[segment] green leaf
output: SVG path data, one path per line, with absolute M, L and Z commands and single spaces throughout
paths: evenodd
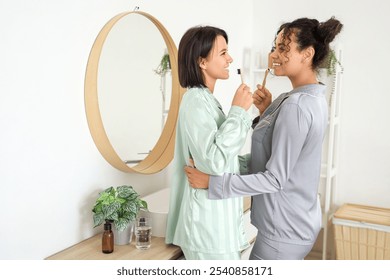
M 104 215 L 106 216 L 110 216 L 115 212 L 121 207 L 121 204 L 119 202 L 115 201 L 112 203 L 107 205 L 103 205 L 103 209 L 102 210 Z
M 130 212 L 137 213 L 137 204 L 133 201 L 130 201 L 126 202 L 123 206 L 123 210 L 127 212 Z
M 130 186 L 124 186 L 126 185 L 117 187 L 117 191 L 118 197 L 124 198 L 128 198 L 130 195 L 134 193 L 134 191 L 132 187 Z
M 129 221 L 134 221 L 136 218 L 137 214 L 135 213 L 129 213 L 129 218 L 128 216 Z
M 140 208 L 147 209 L 148 209 L 148 206 L 146 201 L 140 199 L 138 202 Z
M 96 227 L 102 224 L 104 220 L 104 215 L 102 213 L 98 213 L 100 214 L 93 215 L 94 225 L 94 227 Z
M 135 220 L 136 218 L 136 213 L 132 212 L 126 212 L 125 214 L 124 212 L 123 218 L 129 221 L 130 222 Z
M 103 192 L 98 195 L 100 195 L 97 200 L 98 202 L 102 202 L 106 201 L 109 197 L 109 194 L 105 192 Z
M 114 222 L 114 224 L 116 228 L 118 231 L 122 231 L 127 228 L 127 227 L 129 224 L 129 220 L 122 218 L 120 219 L 119 220 Z
M 128 198 L 128 200 L 135 200 L 140 196 L 135 192 L 133 192 Z
M 102 192 L 97 200 L 97 202 L 99 202 L 106 205 L 112 203 L 115 199 L 115 192 L 113 189 L 108 192 L 106 191 Z
M 102 213 L 102 207 L 101 203 L 96 203 L 92 210 L 93 213 Z
M 119 216 L 117 212 L 115 212 L 110 215 L 105 217 L 105 219 L 110 220 L 117 221 L 119 220 Z
M 114 200 L 121 204 L 124 204 L 127 200 L 124 198 L 122 198 L 118 197 Z
M 116 192 L 114 188 L 114 186 L 113 188 L 112 186 L 108 188 L 104 191 L 107 193 L 111 195 L 115 195 L 115 191 Z

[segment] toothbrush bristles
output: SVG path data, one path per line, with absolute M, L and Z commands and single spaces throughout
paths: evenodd
M 239 67 L 237 70 L 238 75 L 240 75 L 241 79 L 241 83 L 244 83 L 242 73 L 241 74 L 241 70 Z

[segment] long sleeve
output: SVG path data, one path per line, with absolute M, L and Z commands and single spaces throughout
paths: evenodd
M 240 169 L 240 174 L 248 174 L 249 172 L 249 168 L 250 154 L 246 154 L 244 155 L 240 155 L 238 156 Z
M 187 137 L 189 151 L 194 161 L 197 168 L 202 171 L 211 174 L 221 174 L 224 172 L 229 172 L 231 164 L 234 159 L 239 153 L 247 137 L 247 133 L 251 126 L 251 121 L 250 116 L 242 107 L 232 106 L 224 122 L 218 127 L 215 107 L 208 104 L 201 98 L 193 98 L 191 105 L 186 107 L 184 112 L 186 121 L 184 124 L 185 137 Z
M 234 198 L 223 200 L 209 200 L 207 190 L 194 189 L 190 187 L 183 168 L 192 157 L 198 169 L 215 174 L 223 174 L 223 172 L 239 172 L 239 164 L 238 155 L 246 139 L 251 123 L 250 115 L 242 108 L 233 106 L 227 116 L 221 111 L 219 103 L 206 88 L 191 88 L 184 95 L 180 105 L 176 134 L 174 166 L 174 175 L 172 179 L 170 206 L 167 224 L 166 242 L 175 244 L 189 250 L 217 254 L 226 254 L 232 252 L 242 251 L 249 246 L 244 229 L 244 223 L 242 215 L 243 207 L 243 198 Z
M 248 195 L 253 195 L 278 192 L 284 187 L 298 160 L 309 130 L 309 121 L 297 104 L 285 104 L 281 109 L 275 124 L 274 132 L 272 138 L 272 151 L 270 159 L 267 163 L 265 172 L 259 172 L 255 174 L 246 175 L 242 175 L 226 173 L 221 176 L 211 176 L 209 186 L 209 198 L 214 199 L 218 199 Z M 257 145 L 254 141 L 251 145 Z
M 226 198 L 252 195 L 251 215 L 251 222 L 258 230 L 258 234 L 275 241 L 295 244 L 312 245 L 316 239 L 321 225 L 321 208 L 318 196 L 318 186 L 320 178 L 322 145 L 328 121 L 327 114 L 327 105 L 325 97 L 325 86 L 320 84 L 312 84 L 295 89 L 278 97 L 270 106 L 268 112 L 261 117 L 252 134 L 252 144 L 250 166 L 250 175 L 238 175 L 226 173 L 222 176 L 211 176 L 208 190 L 209 198 L 216 201 L 222 201 Z

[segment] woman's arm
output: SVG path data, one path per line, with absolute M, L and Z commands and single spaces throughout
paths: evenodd
M 249 164 L 251 155 L 250 154 L 246 154 L 244 155 L 240 155 L 238 156 L 240 169 L 240 173 L 241 175 L 250 173 L 249 172 Z
M 242 175 L 226 173 L 221 176 L 207 176 L 207 181 L 205 175 L 200 175 L 198 170 L 185 169 L 190 182 L 191 186 L 196 187 L 205 188 L 206 181 L 209 188 L 209 199 L 219 199 L 233 197 L 277 192 L 281 190 L 287 181 L 299 157 L 303 145 L 304 145 L 309 128 L 309 122 L 300 109 L 296 104 L 286 104 L 281 110 L 275 125 L 273 137 L 272 154 L 266 166 L 266 171 L 248 175 Z
M 210 174 L 221 174 L 227 171 L 231 165 L 233 160 L 240 152 L 245 142 L 249 130 L 251 126 L 251 120 L 250 116 L 243 108 L 236 106 L 232 106 L 224 122 L 219 128 L 214 118 L 216 113 L 211 106 L 201 99 L 197 97 L 189 107 L 188 105 L 184 114 L 185 118 L 184 128 L 187 141 L 191 155 L 196 164 L 198 169 Z

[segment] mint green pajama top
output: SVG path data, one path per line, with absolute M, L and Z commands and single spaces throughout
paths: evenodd
M 221 200 L 208 200 L 208 190 L 190 188 L 184 170 L 184 166 L 189 164 L 189 157 L 193 158 L 197 169 L 207 174 L 220 175 L 224 173 L 240 173 L 239 154 L 246 140 L 247 135 L 252 123 L 250 116 L 245 110 L 237 106 L 233 106 L 226 117 L 219 103 L 207 88 L 191 88 L 184 95 L 180 106 L 176 134 L 176 140 L 169 212 L 167 224 L 166 243 L 172 243 L 188 250 L 209 253 L 221 254 L 240 251 L 249 246 L 244 229 L 243 218 L 243 198 L 232 198 Z

